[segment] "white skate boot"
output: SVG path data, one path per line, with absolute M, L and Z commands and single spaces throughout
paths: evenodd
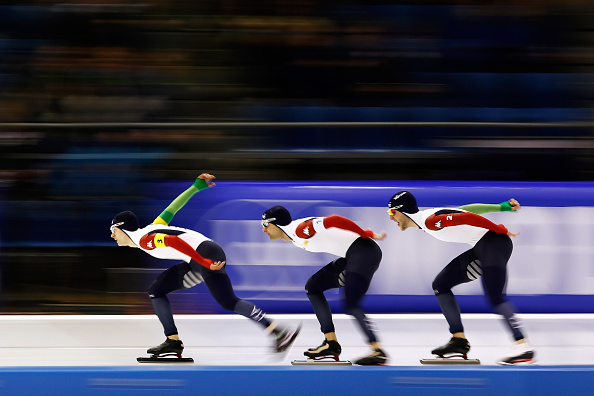
M 517 343 L 513 345 L 512 349 L 509 354 L 499 360 L 497 363 L 503 365 L 526 364 L 530 364 L 536 362 L 535 356 L 535 352 L 533 348 L 526 342 L 524 343 Z

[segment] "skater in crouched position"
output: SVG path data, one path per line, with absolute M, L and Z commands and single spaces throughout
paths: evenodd
M 374 239 L 384 239 L 385 233 L 379 235 L 370 230 L 364 230 L 347 218 L 336 215 L 325 217 L 311 217 L 298 219 L 293 221 L 288 210 L 281 206 L 275 206 L 265 211 L 262 217 L 263 230 L 271 240 L 290 241 L 296 246 L 312 252 L 326 252 L 340 257 L 325 266 L 308 279 L 305 287 L 306 292 L 325 336 L 323 343 L 318 347 L 310 349 L 303 354 L 311 359 L 318 360 L 329 357 L 337 361 L 342 350 L 336 336 L 331 311 L 323 292 L 333 288 L 344 288 L 344 312 L 353 316 L 366 336 L 373 351 L 371 355 L 359 359 L 355 363 L 361 365 L 373 365 L 386 364 L 388 359 L 377 340 L 369 320 L 360 306 L 360 302 L 368 290 L 372 278 L 379 266 L 383 254 Z
M 239 314 L 256 322 L 272 335 L 275 352 L 283 352 L 293 343 L 299 332 L 299 328 L 292 330 L 270 321 L 262 310 L 250 302 L 238 298 L 235 294 L 230 280 L 225 270 L 226 262 L 225 252 L 217 243 L 198 232 L 180 227 L 168 226 L 174 216 L 188 201 L 195 193 L 213 186 L 214 175 L 202 173 L 190 187 L 181 194 L 148 226 L 140 229 L 138 220 L 134 213 L 128 211 L 117 214 L 110 225 L 111 237 L 121 246 L 139 248 L 150 255 L 160 259 L 181 260 L 179 264 L 173 266 L 161 273 L 149 288 L 149 295 L 156 314 L 164 329 L 166 340 L 158 346 L 148 349 L 147 353 L 154 356 L 174 354 L 180 357 L 184 347 L 175 324 L 172 309 L 167 295 L 174 291 L 188 289 L 204 282 L 217 303 L 225 309 Z
M 453 336 L 448 343 L 433 350 L 432 354 L 444 357 L 459 354 L 466 358 L 470 345 L 464 333 L 459 306 L 455 297 L 451 290 L 454 286 L 472 281 L 481 277 L 484 290 L 492 307 L 502 317 L 515 341 L 511 353 L 499 360 L 499 364 L 533 363 L 535 356 L 535 352 L 526 339 L 520 322 L 515 314 L 514 309 L 504 294 L 505 285 L 507 278 L 507 264 L 513 249 L 511 237 L 519 235 L 509 231 L 502 225 L 496 225 L 479 214 L 498 211 L 517 211 L 521 205 L 514 199 L 498 204 L 470 204 L 455 208 L 435 208 L 419 211 L 415 197 L 409 191 L 400 191 L 389 200 L 388 211 L 391 220 L 397 223 L 402 231 L 411 228 L 419 228 L 437 239 L 448 242 L 468 243 L 471 248 L 452 260 L 437 276 L 433 282 L 432 287 Z

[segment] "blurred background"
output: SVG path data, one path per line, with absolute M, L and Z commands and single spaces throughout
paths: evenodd
M 220 181 L 395 180 L 540 181 L 591 182 L 594 170 L 592 111 L 594 95 L 594 4 L 590 1 L 566 0 L 512 1 L 186 0 L 100 0 L 60 1 L 40 0 L 0 6 L 0 303 L 4 313 L 144 313 L 153 311 L 144 291 L 162 268 L 130 249 L 118 249 L 109 238 L 108 226 L 113 214 L 125 209 L 139 211 L 147 224 L 181 191 L 168 189 L 170 182 L 191 182 L 202 170 L 215 174 Z M 187 306 L 179 306 L 177 313 L 211 312 L 212 306 Z

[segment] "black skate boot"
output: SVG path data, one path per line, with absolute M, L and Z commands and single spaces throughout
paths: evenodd
M 171 355 L 175 354 L 179 358 L 181 358 L 181 355 L 184 349 L 184 346 L 181 340 L 176 340 L 167 338 L 164 342 L 157 346 L 147 350 L 147 353 L 152 355 L 154 357 L 165 355 Z
M 284 329 L 280 329 L 274 334 L 275 338 L 275 352 L 280 353 L 286 351 L 293 343 L 299 334 L 301 329 L 301 323 L 295 330 Z
M 470 345 L 467 339 L 464 338 L 452 337 L 448 343 L 440 347 L 434 349 L 431 353 L 438 356 L 442 358 L 457 357 L 462 357 L 467 360 L 467 354 L 470 350 Z
M 137 360 L 140 363 L 192 363 L 195 361 L 190 357 L 182 357 L 181 355 L 184 349 L 184 346 L 181 340 L 176 340 L 167 338 L 163 343 L 155 347 L 148 349 L 147 353 L 151 355 L 150 357 L 138 357 Z
M 355 361 L 355 364 L 360 365 L 384 365 L 388 363 L 388 358 L 384 352 L 380 349 L 375 349 L 371 355 L 364 357 Z
M 314 360 L 317 360 L 325 358 L 332 358 L 336 361 L 338 361 L 342 350 L 340 344 L 336 341 L 330 341 L 325 339 L 323 343 L 319 346 L 315 348 L 310 348 L 303 354 L 307 357 Z

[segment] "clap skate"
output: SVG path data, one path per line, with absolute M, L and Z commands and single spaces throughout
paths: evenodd
M 388 361 L 388 358 L 384 351 L 380 349 L 375 349 L 373 353 L 365 357 L 358 359 L 354 364 L 361 365 L 386 365 Z
M 519 343 L 521 344 L 516 344 L 512 347 L 512 351 L 506 356 L 500 359 L 497 363 L 503 365 L 529 364 L 531 364 L 536 361 L 534 349 L 527 343 Z
M 438 356 L 437 358 L 429 359 L 421 359 L 421 364 L 480 364 L 480 360 L 476 359 L 468 359 L 467 354 L 470 350 L 470 345 L 467 339 L 463 338 L 452 337 L 448 343 L 440 347 L 434 349 L 431 353 Z
M 189 357 L 184 358 L 181 354 L 183 353 L 184 346 L 181 340 L 176 340 L 167 338 L 164 342 L 157 346 L 147 350 L 147 353 L 152 355 L 149 357 L 138 357 L 137 360 L 140 363 L 194 363 L 193 359 Z
M 301 330 L 302 324 L 301 326 L 301 322 L 298 327 L 293 331 L 286 329 L 281 329 L 275 333 L 275 339 L 275 347 L 274 345 L 275 352 L 280 353 L 287 351 L 292 345 L 299 334 Z
M 338 359 L 341 352 L 341 345 L 336 341 L 330 341 L 325 339 L 321 345 L 315 348 L 308 349 L 304 354 L 308 359 L 306 360 L 297 360 L 291 361 L 292 365 L 352 365 L 351 361 L 342 361 Z

